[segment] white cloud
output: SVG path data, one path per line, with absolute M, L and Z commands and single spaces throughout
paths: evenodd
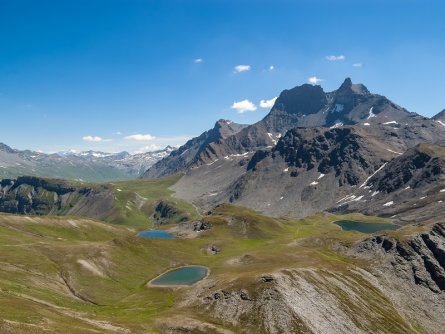
M 232 104 L 231 108 L 237 110 L 239 114 L 240 113 L 244 113 L 250 111 L 254 111 L 258 108 L 252 102 L 246 99 L 241 101 L 235 102 Z
M 272 71 L 276 68 L 275 67 L 274 65 L 270 65 L 269 68 L 270 71 Z
M 193 61 L 195 62 L 193 63 L 198 64 L 203 62 L 203 59 L 202 58 L 198 58 Z
M 318 84 L 322 81 L 324 80 L 316 77 L 317 76 L 313 76 L 308 78 L 308 83 L 313 85 L 317 85 Z
M 150 144 L 146 146 L 145 146 L 134 152 L 134 153 L 138 154 L 139 153 L 144 153 L 146 152 L 160 150 L 161 148 L 161 147 L 155 144 Z
M 108 142 L 112 140 L 110 139 L 105 139 L 101 137 L 97 136 L 93 136 L 90 135 L 82 137 L 82 140 L 89 142 Z
M 234 68 L 235 73 L 239 73 L 241 72 L 248 71 L 252 68 L 251 67 L 250 65 L 238 65 L 234 67 Z
M 363 64 L 361 63 L 355 63 L 351 66 L 358 68 L 364 67 L 363 66 Z
M 263 108 L 272 108 L 277 98 L 278 97 L 274 97 L 274 98 L 267 100 L 261 100 L 260 103 L 260 107 Z
M 341 61 L 345 60 L 345 56 L 343 55 L 334 56 L 336 55 L 330 55 L 325 57 L 327 59 L 325 60 L 332 61 Z
M 130 135 L 123 138 L 127 140 L 138 141 L 151 141 L 157 138 L 149 134 L 133 134 L 135 135 Z

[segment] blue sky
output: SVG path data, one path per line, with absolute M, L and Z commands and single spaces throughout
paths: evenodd
M 1 142 L 20 149 L 26 148 L 48 152 L 71 149 L 82 150 L 89 149 L 111 151 L 128 150 L 132 152 L 183 143 L 186 139 L 211 128 L 217 119 L 224 118 L 243 123 L 253 123 L 266 115 L 269 109 L 260 107 L 260 101 L 273 99 L 284 89 L 305 83 L 312 76 L 323 80 L 318 83 L 327 91 L 336 89 L 347 76 L 366 85 L 371 91 L 382 94 L 411 111 L 430 116 L 445 108 L 444 84 L 445 70 L 445 1 L 389 0 L 319 0 L 270 1 L 190 0 L 102 0 L 50 1 L 0 0 L 0 88 Z

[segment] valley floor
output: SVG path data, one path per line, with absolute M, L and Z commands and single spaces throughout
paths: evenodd
M 302 220 L 274 219 L 236 206 L 222 205 L 199 220 L 207 227 L 199 232 L 194 230 L 196 221 L 167 225 L 167 229 L 176 235 L 176 239 L 145 239 L 135 236 L 142 226 L 120 226 L 83 218 L 0 215 L 0 333 L 284 333 L 440 333 L 445 329 L 444 312 L 445 301 L 441 281 L 445 235 L 439 234 L 442 225 L 407 226 L 397 231 L 385 232 L 385 238 L 393 243 L 391 247 L 382 247 L 382 241 L 361 233 L 344 231 L 332 221 L 347 219 L 375 222 L 389 222 L 385 219 L 355 215 L 339 216 L 321 214 Z M 148 285 L 149 281 L 166 270 L 188 264 L 204 265 L 210 269 L 210 276 L 190 287 L 161 288 Z M 422 271 L 422 265 L 416 262 L 418 275 L 394 269 L 393 261 L 402 267 L 408 259 L 398 257 L 397 250 L 421 233 L 429 236 L 436 248 L 420 249 L 418 255 L 432 262 L 424 267 L 437 266 L 436 270 Z

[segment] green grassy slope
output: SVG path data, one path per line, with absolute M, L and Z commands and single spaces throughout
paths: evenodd
M 171 316 L 209 320 L 202 309 L 179 307 L 181 303 L 194 288 L 166 289 L 147 286 L 147 282 L 164 271 L 184 264 L 198 264 L 208 266 L 211 271 L 208 279 L 222 284 L 240 284 L 248 288 L 254 278 L 261 274 L 292 268 L 305 268 L 329 270 L 339 273 L 345 272 L 350 268 L 367 264 L 349 259 L 332 250 L 333 241 L 349 244 L 365 236 L 356 232 L 344 232 L 331 221 L 339 219 L 371 219 L 357 215 L 339 217 L 322 214 L 299 221 L 268 218 L 246 209 L 223 204 L 211 214 L 203 218 L 213 225 L 209 231 L 198 233 L 195 238 L 166 240 L 143 239 L 135 236 L 139 225 L 145 222 L 137 215 L 123 218 L 136 227 L 113 225 L 81 218 L 35 217 L 0 215 L 0 333 L 24 333 L 65 332 L 69 333 L 110 332 L 152 333 L 160 330 L 159 319 L 167 319 Z M 126 192 L 134 191 L 151 201 L 169 195 L 165 186 L 174 180 L 163 180 L 167 184 L 147 190 L 150 181 L 138 184 L 132 182 L 115 184 L 122 192 L 121 203 L 128 201 Z M 410 328 L 405 319 L 394 315 L 393 305 L 384 297 L 375 292 L 374 296 L 385 311 L 380 315 L 382 327 L 392 321 L 396 333 Z M 205 250 L 209 244 L 217 245 L 222 252 L 210 256 Z M 345 305 L 351 301 L 338 291 L 338 299 L 344 298 Z M 250 259 L 241 265 L 238 260 Z M 239 332 L 240 328 L 230 328 L 235 332 Z M 192 209 L 185 205 L 183 210 Z

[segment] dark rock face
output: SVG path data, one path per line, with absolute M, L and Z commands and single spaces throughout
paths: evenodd
M 364 141 L 356 131 L 352 128 L 341 128 L 332 130 L 314 129 L 310 130 L 294 129 L 290 130 L 286 134 L 278 143 L 273 152 L 281 155 L 289 166 L 307 170 L 311 170 L 317 166 L 320 173 L 327 174 L 334 170 L 337 177 L 343 173 L 345 167 L 350 169 L 350 173 L 345 173 L 343 182 L 347 182 L 352 185 L 357 185 L 360 179 L 360 175 L 355 175 L 353 165 L 362 170 L 369 168 L 370 162 L 369 156 L 365 156 L 366 151 L 361 150 Z
M 199 232 L 209 230 L 211 228 L 211 224 L 209 222 L 203 221 L 198 221 L 194 223 L 194 231 Z
M 162 201 L 160 201 L 155 208 L 155 218 L 159 219 L 170 218 L 174 217 L 175 215 L 179 213 L 179 211 L 173 206 L 166 202 Z
M 400 241 L 389 236 L 381 235 L 373 237 L 359 243 L 350 251 L 357 256 L 369 258 L 375 256 L 376 259 L 383 257 L 386 258 L 387 264 L 394 274 L 418 285 L 425 287 L 435 293 L 443 293 L 445 290 L 445 223 L 436 223 L 428 232 L 424 232 L 405 241 Z
M 363 129 L 356 127 L 343 127 L 334 129 L 320 128 L 295 128 L 288 131 L 271 151 L 257 151 L 249 162 L 247 172 L 227 189 L 230 195 L 229 200 L 244 206 L 253 207 L 258 210 L 269 213 L 277 212 L 302 216 L 326 210 L 332 206 L 349 191 L 359 186 L 368 176 L 376 171 L 382 164 L 391 159 L 389 152 L 379 145 L 375 139 L 369 139 Z
M 328 101 L 326 94 L 320 86 L 316 86 L 305 84 L 304 85 L 296 87 L 292 89 L 283 91 L 275 102 L 274 109 L 287 112 L 289 114 L 299 115 L 299 116 L 317 113 L 318 112 L 327 105 Z
M 111 210 L 114 199 L 114 194 L 110 189 L 104 186 L 93 187 L 75 187 L 62 180 L 54 180 L 25 176 L 13 180 L 5 179 L 1 181 L 0 188 L 0 212 L 19 214 L 32 214 L 37 215 L 60 214 L 80 214 L 88 217 L 99 218 L 103 216 L 107 211 Z
M 358 189 L 351 194 L 355 199 L 360 198 L 360 200 L 350 200 L 340 201 L 338 205 L 329 210 L 337 213 L 356 212 L 361 212 L 365 214 L 387 216 L 393 216 L 403 221 L 419 221 L 435 219 L 436 220 L 443 216 L 445 209 L 442 203 L 445 202 L 445 159 L 445 147 L 438 145 L 420 144 L 382 166 L 380 170 Z

